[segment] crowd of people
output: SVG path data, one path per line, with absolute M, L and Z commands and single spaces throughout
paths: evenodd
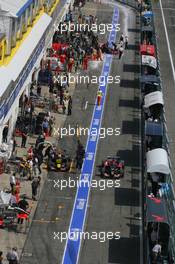
M 98 60 L 103 61 L 103 54 L 106 53 L 118 54 L 119 59 L 121 59 L 124 52 L 124 50 L 128 49 L 128 37 L 121 34 L 120 38 L 118 43 L 111 43 L 105 42 L 104 44 L 100 44 L 97 33 L 92 30 L 88 30 L 93 23 L 98 23 L 98 17 L 91 15 L 87 16 L 80 14 L 76 17 L 74 17 L 72 12 L 70 9 L 64 22 L 60 22 L 60 23 L 53 37 L 53 42 L 51 48 L 47 50 L 47 55 L 45 60 L 44 65 L 45 70 L 52 72 L 52 77 L 48 84 L 49 86 L 49 90 L 52 100 L 52 108 L 55 112 L 59 112 L 61 108 L 63 114 L 71 115 L 72 111 L 73 103 L 72 98 L 69 94 L 69 80 L 70 74 L 75 74 L 80 71 L 87 71 L 89 67 L 89 61 Z M 87 25 L 81 31 L 81 25 Z M 69 29 L 73 26 L 73 30 Z
M 35 143 L 35 146 L 30 146 L 28 150 L 27 151 L 27 157 L 21 159 L 21 163 L 19 165 L 19 173 L 22 177 L 26 177 L 27 176 L 30 181 L 33 177 L 38 175 L 41 174 L 41 165 L 43 162 L 43 152 L 45 141 L 46 140 L 45 133 L 42 133 L 38 135 L 38 136 Z
M 14 205 L 18 204 L 19 200 L 19 190 L 16 189 L 19 188 L 20 181 L 18 180 L 24 179 L 32 181 L 31 186 L 32 184 L 32 200 L 36 200 L 37 193 L 37 189 L 39 185 L 38 184 L 36 189 L 36 178 L 39 184 L 41 180 L 40 174 L 41 176 L 42 171 L 41 170 L 41 166 L 43 162 L 43 152 L 45 140 L 44 134 L 40 134 L 37 138 L 36 141 L 35 146 L 30 146 L 27 151 L 27 156 L 25 157 L 20 158 L 20 161 L 17 168 L 16 167 L 17 171 L 12 173 L 9 179 L 10 187 L 12 196 L 11 197 L 12 201 L 10 201 L 10 205 Z
M 51 48 L 47 50 L 47 56 L 45 60 L 44 65 L 45 69 L 52 72 L 52 77 L 49 83 L 49 91 L 53 96 L 53 100 L 54 110 L 58 112 L 61 107 L 63 114 L 71 115 L 72 109 L 72 100 L 71 96 L 68 96 L 69 82 L 70 74 L 75 74 L 80 71 L 87 71 L 89 67 L 89 61 L 102 61 L 104 53 L 118 54 L 119 59 L 121 59 L 124 52 L 124 50 L 128 49 L 128 36 L 126 36 L 122 33 L 120 37 L 119 42 L 113 43 L 104 42 L 102 45 L 99 41 L 98 32 L 94 32 L 91 28 L 92 24 L 98 24 L 98 18 L 92 15 L 86 16 L 80 13 L 77 17 L 73 15 L 72 11 L 70 9 L 64 22 L 60 22 L 56 31 L 53 37 L 53 42 Z M 83 29 L 82 29 L 81 25 L 84 25 Z
M 124 50 L 127 50 L 128 48 L 128 35 L 124 36 L 124 34 L 122 33 L 119 39 L 119 42 L 117 43 L 111 42 L 113 43 L 107 43 L 109 42 L 104 43 L 101 47 L 102 52 L 104 53 L 117 55 L 118 54 L 119 61 L 121 59 L 123 54 L 124 54 Z M 112 44 L 112 49 L 111 47 Z
M 53 127 L 55 121 L 54 117 L 49 113 L 51 112 L 44 112 L 46 113 L 41 112 L 37 113 L 35 110 L 36 105 L 35 105 L 30 96 L 25 95 L 23 100 L 21 103 L 21 112 L 17 119 L 15 131 L 15 135 L 20 136 L 22 137 L 21 146 L 23 148 L 27 147 L 26 146 L 27 139 L 29 134 L 39 134 L 43 132 L 47 135 L 45 136 L 50 136 L 52 135 Z
M 57 57 L 64 66 L 68 72 L 72 72 L 74 67 L 75 73 L 79 69 L 87 70 L 88 62 L 91 58 L 92 59 L 102 60 L 102 57 L 98 36 L 99 35 L 91 30 L 91 26 L 93 23 L 97 23 L 97 17 L 91 15 L 85 16 L 81 14 L 77 17 L 73 17 L 71 9 L 69 10 L 68 17 L 64 22 L 60 22 L 58 29 L 55 33 L 53 39 L 52 52 L 52 56 Z M 83 29 L 79 26 L 83 24 L 87 25 Z M 73 28 L 71 31 L 71 26 Z

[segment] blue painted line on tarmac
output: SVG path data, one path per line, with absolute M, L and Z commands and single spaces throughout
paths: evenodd
M 81 243 L 81 233 L 83 232 L 87 209 L 90 189 L 90 184 L 92 179 L 96 153 L 98 143 L 99 135 L 92 135 L 94 131 L 100 131 L 103 113 L 107 91 L 107 76 L 109 75 L 112 62 L 112 55 L 105 55 L 104 60 L 101 76 L 105 76 L 105 80 L 103 84 L 100 84 L 100 88 L 102 91 L 103 95 L 100 106 L 97 106 L 97 101 L 94 108 L 93 116 L 91 122 L 90 130 L 90 134 L 87 141 L 85 157 L 81 172 L 80 178 L 80 182 L 86 182 L 86 184 L 81 184 L 78 186 L 76 195 L 73 209 L 69 228 L 68 233 L 68 238 L 66 242 L 64 253 L 62 261 L 62 264 L 77 264 L 78 262 Z M 108 39 L 109 45 L 111 42 L 115 42 L 116 36 L 116 31 L 114 25 L 118 24 L 119 18 L 119 11 L 117 7 L 114 10 L 112 22 L 113 28 L 111 32 Z

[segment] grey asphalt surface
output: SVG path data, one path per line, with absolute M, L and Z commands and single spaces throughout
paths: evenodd
M 171 154 L 172 170 L 172 174 L 175 169 L 175 153 L 174 149 L 175 145 L 175 124 L 174 120 L 175 106 L 175 80 L 173 79 L 173 75 L 170 60 L 164 26 L 163 25 L 163 21 L 159 2 L 152 1 L 153 5 L 154 18 L 156 30 L 158 49 L 159 60 L 160 60 L 161 77 L 163 85 L 163 89 L 165 105 L 165 113 L 167 121 L 168 134 L 170 141 L 170 145 L 169 145 Z M 174 66 L 175 68 L 175 44 L 174 46 L 175 40 L 175 0 L 162 0 L 162 4 L 167 30 L 171 51 Z
M 88 240 L 82 241 L 79 264 L 104 264 L 108 263 L 135 264 L 140 263 L 140 230 L 141 220 L 139 219 L 141 210 L 140 203 L 141 196 L 140 189 L 140 145 L 139 122 L 140 117 L 139 102 L 139 98 L 140 94 L 138 80 L 138 55 L 137 50 L 138 38 L 136 24 L 136 15 L 130 8 L 122 7 L 120 11 L 121 32 L 125 32 L 128 27 L 129 44 L 129 48 L 125 53 L 121 61 L 114 57 L 110 75 L 114 76 L 121 75 L 121 84 L 109 84 L 102 124 L 102 127 L 121 128 L 121 135 L 117 137 L 115 136 L 109 136 L 104 139 L 100 139 L 97 154 L 93 179 L 100 180 L 98 173 L 97 167 L 106 156 L 118 154 L 125 162 L 126 167 L 125 172 L 125 177 L 121 180 L 121 184 L 120 188 L 109 188 L 103 191 L 96 188 L 91 188 L 91 191 L 85 226 L 85 231 L 90 232 L 94 231 L 99 232 L 120 232 L 120 240 L 113 239 L 103 243 L 93 240 Z M 78 178 L 79 174 L 67 174 L 49 173 L 48 179 L 45 183 L 24 249 L 20 264 L 52 264 L 61 263 L 64 249 L 65 243 L 57 239 L 54 240 L 54 232 L 66 232 L 68 231 L 76 190 L 76 188 L 67 188 L 61 191 L 59 188 L 54 188 L 53 180 L 73 178 Z M 77 86 L 73 99 L 73 111 L 72 116 L 66 119 L 65 128 L 69 125 L 74 127 L 78 124 L 85 128 L 90 126 L 95 99 L 98 86 L 93 84 L 88 87 L 82 84 Z M 98 10 L 97 15 L 102 23 L 111 23 L 113 10 L 111 5 L 106 6 L 92 3 L 87 3 L 85 9 L 90 10 Z M 76 148 L 77 137 L 65 137 L 58 143 L 61 148 L 66 149 L 68 154 L 73 158 Z M 102 68 L 102 62 L 100 62 L 97 68 L 90 70 L 90 74 L 99 76 Z M 89 103 L 87 110 L 82 110 L 82 103 L 85 98 Z M 80 139 L 85 146 L 87 138 L 82 136 Z M 104 43 L 104 35 L 101 39 Z
M 120 240 L 112 239 L 103 243 L 98 240 L 86 240 L 82 241 L 82 247 L 80 257 L 79 264 L 88 264 L 92 263 L 103 264 L 110 263 L 133 264 L 140 263 L 139 238 L 139 234 L 140 222 L 135 217 L 139 216 L 140 211 L 139 194 L 140 175 L 139 152 L 139 119 L 140 115 L 139 110 L 139 93 L 136 79 L 138 69 L 134 50 L 137 39 L 136 33 L 134 33 L 136 26 L 135 13 L 129 9 L 122 8 L 120 11 L 120 16 L 121 32 L 124 32 L 124 28 L 125 22 L 129 28 L 130 49 L 126 51 L 121 62 L 115 57 L 112 64 L 111 73 L 112 76 L 119 74 L 121 78 L 121 85 L 109 85 L 108 90 L 102 127 L 117 127 L 121 128 L 121 135 L 117 137 L 115 136 L 109 136 L 99 141 L 96 162 L 97 167 L 106 156 L 116 154 L 124 160 L 126 165 L 125 176 L 120 183 L 120 188 L 107 188 L 103 191 L 99 189 L 92 188 L 90 198 L 85 231 L 90 233 L 95 231 L 97 233 L 102 231 L 109 232 L 120 232 Z M 93 179 L 99 180 L 98 169 L 96 168 Z M 122 12 L 125 10 L 128 16 L 128 21 L 126 21 L 126 13 Z M 100 9 L 100 14 L 104 14 Z

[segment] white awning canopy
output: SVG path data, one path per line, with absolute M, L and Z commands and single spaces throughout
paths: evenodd
M 10 201 L 12 194 L 11 193 L 7 193 L 3 191 L 0 191 L 0 204 L 3 204 L 8 205 Z
M 158 91 L 154 92 L 153 92 L 146 95 L 144 99 L 144 107 L 147 108 L 148 108 L 153 105 L 158 104 L 164 105 L 163 95 L 162 92 Z
M 7 0 L 3 1 L 5 0 L 0 0 L 0 5 L 2 10 L 8 11 L 13 16 L 18 16 L 22 14 L 29 6 L 34 1 L 30 0 Z
M 146 156 L 147 158 L 147 172 L 150 173 L 158 173 L 169 174 L 170 172 L 169 164 L 168 159 L 168 155 L 165 149 L 161 148 L 158 148 L 147 152 Z
M 142 65 L 150 66 L 151 67 L 155 69 L 157 68 L 157 61 L 155 57 L 153 56 L 146 55 L 142 55 Z
M 47 14 L 43 14 L 32 29 L 30 33 L 26 38 L 8 65 L 0 67 L 0 97 L 1 97 L 11 82 L 11 80 L 15 82 L 22 71 L 27 62 L 40 41 L 52 18 L 48 15 Z

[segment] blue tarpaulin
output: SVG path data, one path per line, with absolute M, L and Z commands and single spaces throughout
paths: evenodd
M 144 11 L 146 12 L 142 12 L 142 16 L 146 18 L 148 18 L 149 16 L 149 18 L 153 17 L 153 12 L 151 11 Z
M 154 122 L 146 121 L 145 127 L 145 131 L 146 135 L 158 136 L 162 136 L 163 134 L 163 124 L 160 122 Z
M 160 83 L 160 77 L 159 77 L 155 75 L 143 75 L 140 77 L 140 81 L 143 83 Z

